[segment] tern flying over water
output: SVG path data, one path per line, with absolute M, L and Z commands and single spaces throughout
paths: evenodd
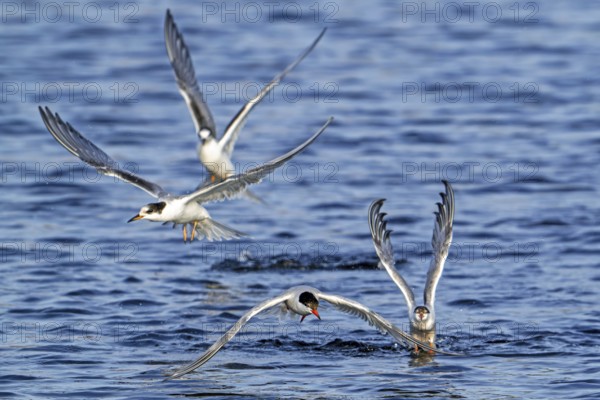
M 296 60 L 275 77 L 253 98 L 248 101 L 238 112 L 227 126 L 220 140 L 217 139 L 217 132 L 214 119 L 198 85 L 194 68 L 189 50 L 169 10 L 167 9 L 164 28 L 167 53 L 175 74 L 179 90 L 189 108 L 200 142 L 197 149 L 199 159 L 211 175 L 210 182 L 223 180 L 235 174 L 235 170 L 231 157 L 236 141 L 242 129 L 251 110 L 291 71 L 313 50 L 326 31 L 325 28 L 308 48 L 301 53 Z M 248 196 L 260 202 L 260 199 L 247 191 Z
M 171 373 L 167 379 L 178 378 L 195 370 L 210 360 L 224 346 L 255 316 L 264 311 L 279 306 L 282 312 L 288 312 L 302 316 L 301 321 L 307 316 L 312 314 L 321 319 L 317 309 L 320 301 L 326 301 L 339 310 L 359 317 L 382 332 L 389 334 L 400 343 L 408 342 L 431 351 L 443 353 L 416 339 L 395 326 L 380 315 L 359 303 L 341 296 L 324 293 L 315 288 L 307 286 L 296 286 L 277 296 L 262 302 L 251 309 L 238 320 L 224 335 L 205 351 L 203 355 L 193 362 Z
M 191 227 L 191 242 L 197 232 L 199 240 L 203 236 L 210 240 L 225 240 L 246 235 L 211 219 L 209 213 L 201 204 L 209 202 L 222 201 L 234 197 L 244 191 L 249 185 L 258 183 L 271 172 L 298 154 L 311 144 L 327 127 L 333 121 L 332 117 L 311 137 L 293 150 L 275 159 L 260 166 L 253 168 L 242 174 L 232 176 L 220 182 L 211 184 L 198 189 L 191 193 L 183 195 L 172 195 L 157 184 L 141 178 L 132 173 L 118 168 L 118 163 L 81 134 L 67 122 L 63 121 L 57 113 L 53 114 L 48 107 L 44 108 L 39 107 L 40 114 L 47 128 L 56 140 L 71 153 L 103 174 L 108 176 L 112 176 L 131 184 L 157 198 L 158 202 L 148 204 L 142 207 L 138 214 L 132 218 L 128 222 L 144 219 L 151 221 L 183 225 L 183 233 L 184 243 L 187 239 L 187 225 Z
M 453 232 L 453 222 L 455 211 L 454 192 L 450 183 L 444 180 L 445 193 L 440 193 L 443 202 L 437 204 L 438 209 L 435 213 L 435 220 L 432 239 L 433 256 L 430 265 L 427 276 L 426 284 L 423 295 L 423 304 L 417 306 L 414 294 L 412 290 L 404 279 L 394 267 L 395 261 L 390 237 L 391 231 L 387 229 L 387 222 L 384 218 L 387 214 L 380 211 L 385 199 L 375 200 L 369 208 L 369 224 L 376 252 L 380 260 L 379 267 L 385 269 L 403 294 L 406 300 L 412 336 L 420 341 L 428 343 L 431 347 L 435 347 L 435 296 L 438 283 L 441 277 L 452 239 Z

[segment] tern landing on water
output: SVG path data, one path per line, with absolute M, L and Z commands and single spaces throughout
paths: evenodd
M 169 10 L 167 10 L 164 29 L 166 46 L 169 59 L 174 70 L 179 90 L 187 105 L 195 125 L 196 132 L 200 140 L 198 147 L 198 157 L 202 163 L 211 175 L 211 182 L 222 180 L 235 174 L 235 169 L 231 160 L 231 156 L 240 131 L 243 127 L 251 110 L 291 71 L 313 50 L 325 32 L 325 28 L 321 33 L 306 50 L 300 54 L 298 58 L 284 70 L 276 76 L 253 98 L 246 103 L 238 112 L 226 128 L 220 140 L 217 140 L 217 132 L 214 120 L 209 108 L 199 88 L 190 54 L 182 35 L 179 31 Z M 257 197 L 247 192 L 250 197 L 259 200 Z
M 412 344 L 426 349 L 430 351 L 443 353 L 416 339 L 395 326 L 380 315 L 361 304 L 355 301 L 336 295 L 323 293 L 317 289 L 307 286 L 297 286 L 289 289 L 282 294 L 258 304 L 241 317 L 220 339 L 207 349 L 203 355 L 193 362 L 171 373 L 167 379 L 172 379 L 180 377 L 198 368 L 207 362 L 241 330 L 253 317 L 266 310 L 279 306 L 282 312 L 289 312 L 302 316 L 301 321 L 307 316 L 312 314 L 321 319 L 317 309 L 321 300 L 328 302 L 341 311 L 361 318 L 382 332 L 389 334 L 400 343 L 408 342 Z
M 222 181 L 205 186 L 189 194 L 176 196 L 170 194 L 157 184 L 143 179 L 127 171 L 119 169 L 117 163 L 103 151 L 82 135 L 68 123 L 63 121 L 58 114 L 53 114 L 47 107 L 38 109 L 47 128 L 57 141 L 70 152 L 105 175 L 112 176 L 129 183 L 157 198 L 158 202 L 148 204 L 142 207 L 139 213 L 127 222 L 143 219 L 158 222 L 178 224 L 182 224 L 184 243 L 187 239 L 187 225 L 191 227 L 191 242 L 197 232 L 199 239 L 205 237 L 209 240 L 224 240 L 244 236 L 244 234 L 217 222 L 211 219 L 209 213 L 201 204 L 209 202 L 226 200 L 240 194 L 250 185 L 258 183 L 271 172 L 298 154 L 311 144 L 327 127 L 333 121 L 332 117 L 310 138 L 290 152 L 258 167 L 249 170 L 245 173 L 232 176 Z
M 455 210 L 454 203 L 454 194 L 452 186 L 446 181 L 442 181 L 445 186 L 445 193 L 440 193 L 443 202 L 437 204 L 438 210 L 436 214 L 432 239 L 433 255 L 427 276 L 426 285 L 424 291 L 424 305 L 416 305 L 414 293 L 404 279 L 394 267 L 395 262 L 390 237 L 391 231 L 387 229 L 387 223 L 384 219 L 386 213 L 379 212 L 385 200 L 381 199 L 373 202 L 369 209 L 369 224 L 376 252 L 380 260 L 379 266 L 385 269 L 404 295 L 407 303 L 412 335 L 418 340 L 428 343 L 431 347 L 435 347 L 435 296 L 438 283 L 441 277 L 452 239 L 453 222 Z

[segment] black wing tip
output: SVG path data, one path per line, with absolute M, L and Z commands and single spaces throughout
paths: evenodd
M 165 24 L 168 25 L 175 25 L 174 18 L 169 8 L 167 8 L 165 16 Z
M 177 377 L 172 376 L 168 376 L 166 377 L 161 381 L 163 382 L 167 382 L 172 380 L 176 378 Z
M 43 121 L 46 123 L 48 116 L 47 117 L 47 112 L 49 111 L 47 107 L 38 106 L 38 110 Z
M 448 209 L 448 214 L 450 215 L 450 219 L 454 219 L 454 190 L 451 184 L 451 183 L 446 180 L 442 180 L 443 185 L 444 183 L 445 189 L 445 193 L 440 193 L 443 203 Z
M 54 115 L 48 106 L 41 107 L 43 106 L 38 106 L 38 109 L 42 117 L 50 116 Z
M 60 125 L 65 125 L 70 128 L 69 124 L 64 122 L 58 113 L 53 113 L 48 106 L 43 107 L 41 106 L 37 106 L 43 121 L 46 125 L 48 129 L 52 132 L 53 130 L 49 124 L 52 123 Z
M 329 29 L 326 27 L 324 27 L 321 31 L 320 33 L 315 40 L 315 44 L 317 44 L 321 39 L 327 31 Z
M 379 211 L 385 202 L 386 200 L 385 198 L 381 198 L 372 201 L 370 206 L 369 207 L 369 215 L 370 217 L 374 217 L 380 213 Z
M 449 195 L 452 193 L 453 193 L 453 188 L 450 182 L 444 179 L 444 180 L 440 181 L 444 184 L 446 194 Z
M 172 14 L 171 15 L 170 9 L 167 9 L 165 17 L 165 21 L 164 28 L 165 38 L 167 43 L 172 40 L 176 41 L 180 39 L 183 43 L 183 39 Z

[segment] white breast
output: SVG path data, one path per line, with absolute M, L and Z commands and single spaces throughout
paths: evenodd
M 202 162 L 210 173 L 221 179 L 224 179 L 234 174 L 235 174 L 235 169 L 233 164 L 229 158 L 221 149 L 217 141 L 209 139 L 203 145 L 199 143 L 198 148 L 199 157 Z

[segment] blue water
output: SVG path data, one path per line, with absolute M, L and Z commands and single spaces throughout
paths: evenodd
M 484 2 L 473 8 L 462 2 L 423 3 L 386 1 L 246 3 L 196 2 L 191 1 L 143 3 L 81 2 L 70 11 L 64 3 L 2 3 L 0 139 L 1 183 L 0 398 L 104 398 L 231 397 L 356 399 L 361 398 L 596 398 L 600 397 L 599 222 L 598 198 L 600 151 L 599 11 L 594 2 Z M 125 166 L 177 193 L 189 191 L 201 180 L 192 121 L 177 89 L 164 47 L 162 25 L 169 6 L 191 50 L 197 72 L 220 131 L 245 101 L 307 46 L 325 25 L 330 29 L 313 53 L 251 115 L 233 154 L 240 169 L 274 158 L 301 142 L 333 114 L 337 120 L 311 148 L 253 190 L 269 204 L 265 207 L 242 199 L 207 206 L 213 218 L 252 235 L 243 241 L 183 244 L 180 231 L 148 222 L 124 223 L 151 199 L 145 193 L 97 174 L 61 148 L 46 131 L 37 112 L 37 104 L 48 105 Z M 323 306 L 323 320 L 280 320 L 270 315 L 258 319 L 204 367 L 180 380 L 162 383 L 163 374 L 194 359 L 251 306 L 294 285 L 307 284 L 360 301 L 407 329 L 404 299 L 384 271 L 378 270 L 365 215 L 371 200 L 384 196 L 400 272 L 420 292 L 429 262 L 431 229 L 442 178 L 452 181 L 456 194 L 455 240 L 436 296 L 440 347 L 468 356 L 419 358 L 355 318 Z

